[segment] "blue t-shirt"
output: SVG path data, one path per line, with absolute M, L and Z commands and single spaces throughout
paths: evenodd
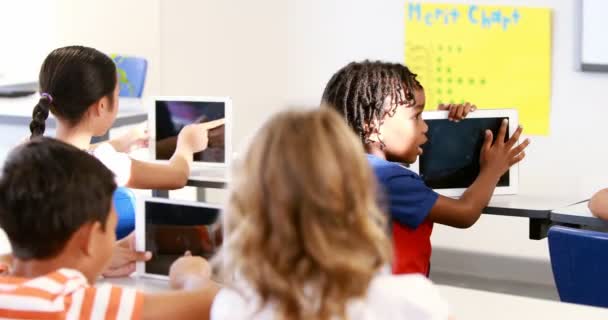
M 426 185 L 419 175 L 399 164 L 391 162 L 367 153 L 367 158 L 382 188 L 386 194 L 390 209 L 391 219 L 412 229 L 417 229 L 427 217 L 438 198 L 438 194 Z

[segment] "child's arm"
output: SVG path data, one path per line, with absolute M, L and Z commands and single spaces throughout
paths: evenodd
M 10 269 L 12 265 L 13 256 L 9 252 L 9 254 L 0 255 L 0 275 L 6 274 L 9 273 Z
M 137 125 L 121 135 L 104 142 L 97 143 L 90 145 L 90 151 L 96 148 L 103 143 L 108 143 L 118 152 L 124 153 L 128 153 L 138 148 L 147 147 L 148 143 L 149 137 L 147 129 L 147 125 L 145 122 Z
M 224 124 L 225 119 L 221 119 L 199 124 L 192 124 L 185 127 L 180 131 L 176 145 L 176 149 L 168 164 L 153 163 L 135 160 L 132 160 L 131 167 L 131 176 L 126 186 L 139 189 L 175 189 L 182 188 L 187 182 L 190 172 L 190 167 L 193 160 L 193 154 L 202 151 L 207 147 L 208 141 L 208 131 Z
M 478 219 L 482 210 L 486 207 L 501 176 L 514 164 L 522 160 L 525 156 L 524 150 L 529 144 L 529 140 L 527 140 L 517 146 L 516 145 L 522 131 L 520 126 L 508 141 L 504 143 L 504 139 L 507 133 L 507 122 L 503 121 L 496 140 L 492 145 L 492 134 L 488 129 L 482 149 L 480 162 L 482 167 L 479 175 L 472 185 L 466 190 L 460 199 L 454 199 L 447 197 L 439 196 L 429 215 L 430 219 L 435 222 L 459 228 L 467 228 L 474 224 Z
M 108 141 L 113 147 L 118 152 L 128 153 L 132 151 L 137 148 L 145 147 L 147 146 L 149 137 L 147 129 L 147 125 L 145 122 L 137 125 L 121 135 L 112 139 Z
M 182 320 L 195 319 L 210 319 L 211 306 L 215 297 L 221 288 L 218 284 L 209 281 L 206 287 L 193 291 L 174 291 L 169 293 L 159 294 L 148 294 L 144 296 L 143 313 L 143 319 L 149 320 L 154 319 L 178 319 Z
M 608 220 L 608 189 L 603 189 L 594 194 L 590 201 L 588 206 L 592 213 L 594 215 L 599 218 Z
M 143 319 L 209 319 L 212 302 L 221 288 L 218 284 L 210 280 L 211 269 L 206 260 L 200 257 L 193 257 L 187 252 L 185 256 L 175 261 L 170 268 L 170 284 L 173 289 L 183 290 L 167 294 L 148 295 L 144 296 Z

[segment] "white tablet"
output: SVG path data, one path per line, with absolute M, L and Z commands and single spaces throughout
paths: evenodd
M 152 254 L 152 259 L 147 262 L 138 262 L 136 266 L 137 274 L 141 276 L 162 279 L 168 279 L 169 269 L 172 263 L 187 251 L 207 259 L 211 258 L 221 245 L 222 235 L 220 220 L 220 206 L 199 202 L 183 201 L 161 198 L 138 198 L 136 214 L 136 250 L 141 252 L 149 250 Z
M 439 193 L 446 196 L 460 196 L 476 179 L 480 170 L 480 152 L 483 144 L 485 130 L 491 129 L 495 138 L 504 118 L 508 120 L 508 137 L 512 136 L 519 124 L 517 111 L 513 109 L 484 109 L 470 113 L 467 118 L 457 123 L 447 120 L 448 111 L 432 111 L 423 113 L 423 117 L 429 128 L 427 133 L 428 141 L 423 147 L 423 153 L 411 167 L 412 170 L 418 173 L 427 185 Z M 516 164 L 500 178 L 496 188 L 493 194 L 516 194 L 518 190 L 518 165 Z
M 182 128 L 188 124 L 204 122 L 225 118 L 225 125 L 209 130 L 209 145 L 204 151 L 194 154 L 193 168 L 208 167 L 215 167 L 224 168 L 228 167 L 231 156 L 232 102 L 229 97 L 195 97 L 189 96 L 177 97 L 155 97 L 151 100 L 153 104 L 149 111 L 148 117 L 149 135 L 149 148 L 152 160 L 169 160 L 175 151 L 177 137 Z

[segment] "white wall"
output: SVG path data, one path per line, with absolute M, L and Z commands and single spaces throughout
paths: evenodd
M 403 61 L 404 45 L 403 40 L 404 8 L 402 0 L 384 0 L 380 1 L 358 0 L 288 0 L 288 16 L 288 101 L 293 104 L 315 105 L 319 103 L 324 87 L 333 73 L 350 61 L 369 58 L 400 62 Z
M 54 0 L 56 4 L 57 20 L 57 39 L 55 47 L 78 44 L 93 47 L 108 54 L 115 53 L 145 57 L 148 61 L 148 67 L 146 85 L 144 89 L 144 95 L 152 95 L 160 93 L 160 0 L 131 0 L 127 1 L 115 0 L 93 1 L 67 0 Z
M 234 0 L 210 1 L 181 0 L 161 2 L 162 94 L 169 95 L 183 95 L 232 96 L 234 112 L 233 142 L 238 146 L 273 112 L 284 106 L 287 87 L 287 61 L 286 2 L 281 0 L 242 1 Z
M 57 9 L 53 1 L 22 0 L 24 1 L 0 1 L 0 27 L 2 38 L 2 50 L 0 50 L 0 82 L 13 82 L 37 80 L 40 66 L 30 62 L 41 61 L 53 47 L 56 41 L 56 31 Z
M 45 56 L 53 49 L 61 46 L 78 44 L 94 47 L 106 53 L 116 53 L 143 56 L 149 60 L 148 76 L 145 93 L 157 94 L 160 90 L 160 0 L 135 0 L 127 1 L 113 0 L 99 1 L 53 0 L 44 1 L 34 0 L 25 0 L 21 1 L 0 1 L 0 29 L 3 30 L 2 35 L 3 50 L 0 50 L 0 82 L 3 75 L 28 79 L 37 79 L 39 70 Z

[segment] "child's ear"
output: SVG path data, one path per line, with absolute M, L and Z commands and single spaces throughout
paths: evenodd
M 106 97 L 102 97 L 102 98 L 93 103 L 89 109 L 92 114 L 93 115 L 98 117 L 102 114 L 104 110 L 108 110 L 107 109 L 110 105 L 108 100 Z
M 90 106 L 87 111 L 88 116 L 91 117 L 99 117 L 101 114 L 101 106 L 100 104 L 101 100 L 99 100 L 90 105 Z
M 380 121 L 376 119 L 371 119 L 373 120 L 369 123 L 365 123 L 363 128 L 366 133 L 370 133 L 368 135 L 368 140 L 375 142 L 379 142 L 379 131 Z
M 85 256 L 91 256 L 95 250 L 98 244 L 96 243 L 99 239 L 98 235 L 103 233 L 103 229 L 100 222 L 92 222 L 84 225 L 79 229 L 75 233 L 76 240 L 81 251 Z
M 90 256 L 94 250 L 92 245 L 95 239 L 93 235 L 95 231 L 95 228 L 100 228 L 95 226 L 96 224 L 99 225 L 99 222 L 93 223 L 88 223 L 82 226 L 74 233 L 73 237 L 73 241 L 75 241 L 77 246 L 80 250 L 85 256 Z
M 101 223 L 97 221 L 90 224 L 91 225 L 87 244 L 87 255 L 92 255 L 94 250 L 98 247 L 99 243 L 98 242 L 100 238 L 99 235 L 105 234 L 104 233 L 104 229 Z

